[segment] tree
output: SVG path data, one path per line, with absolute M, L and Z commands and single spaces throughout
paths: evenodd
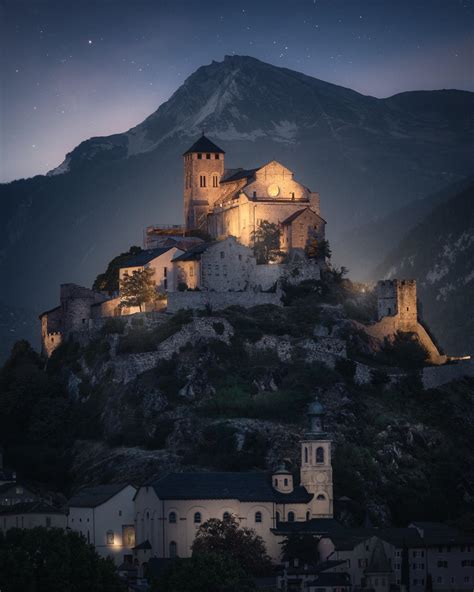
M 155 592 L 251 592 L 255 590 L 255 585 L 235 559 L 216 553 L 202 553 L 187 559 L 175 559 L 162 576 L 152 582 L 151 591 Z
M 280 543 L 282 546 L 282 554 L 285 561 L 292 561 L 296 559 L 304 563 L 311 564 L 317 563 L 319 555 L 318 552 L 318 538 L 313 535 L 304 533 L 306 534 L 291 534 L 285 538 L 285 540 Z
M 153 280 L 154 270 L 150 268 L 135 270 L 131 274 L 125 273 L 120 283 L 120 290 L 121 300 L 120 307 L 131 307 L 138 306 L 141 312 L 143 304 L 154 302 L 158 296 L 155 288 L 155 284 Z
M 331 251 L 328 240 L 319 240 L 313 235 L 308 242 L 305 249 L 305 254 L 308 259 L 323 260 L 331 258 Z
M 99 291 L 104 291 L 110 293 L 108 294 L 114 293 L 119 291 L 119 270 L 130 256 L 136 255 L 143 250 L 138 246 L 131 246 L 128 252 L 122 253 L 110 261 L 105 272 L 98 275 L 93 284 L 93 289 Z
M 245 572 L 255 576 L 267 573 L 271 566 L 271 561 L 267 554 L 263 539 L 255 533 L 253 529 L 239 527 L 237 520 L 232 515 L 223 520 L 212 518 L 200 526 L 193 543 L 192 548 L 193 556 L 198 556 L 202 554 L 215 553 L 222 555 L 229 559 L 233 558 Z
M 39 527 L 32 529 L 10 529 L 4 535 L 0 532 L 0 590 L 7 592 L 63 592 L 67 590 L 78 592 L 122 592 L 124 589 L 118 578 L 112 560 L 100 558 L 93 546 L 88 544 L 80 534 L 75 532 Z
M 268 222 L 267 220 L 263 220 L 256 230 L 252 232 L 252 237 L 254 244 L 253 250 L 258 263 L 261 264 L 261 263 L 265 264 L 276 260 L 281 253 L 280 250 L 280 230 L 277 224 Z

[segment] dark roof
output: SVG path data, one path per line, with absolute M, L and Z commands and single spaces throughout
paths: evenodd
M 140 266 L 144 265 L 150 261 L 162 255 L 168 251 L 173 247 L 171 246 L 159 248 L 144 250 L 137 254 L 133 255 L 123 261 L 120 267 L 121 268 Z
M 22 484 L 17 482 L 11 481 L 0 485 L 0 494 L 7 492 L 11 489 L 18 487 L 22 487 L 25 490 L 31 493 L 32 493 L 30 489 Z
M 464 532 L 459 529 L 437 522 L 413 522 L 413 526 L 419 530 L 423 545 L 430 546 L 457 544 L 465 544 L 474 542 L 474 533 L 470 533 Z
M 388 573 L 392 572 L 392 568 L 385 552 L 384 546 L 381 540 L 378 538 L 376 541 L 369 563 L 366 569 L 365 568 L 365 573 L 375 574 L 378 573 Z
M 48 310 L 41 313 L 38 318 L 41 319 L 42 317 L 43 316 L 51 313 L 56 311 L 61 308 L 61 305 L 60 305 Z
M 63 510 L 58 509 L 40 500 L 40 501 L 27 502 L 23 502 L 8 506 L 0 506 L 0 514 L 4 515 L 13 514 L 13 515 L 18 514 L 66 514 Z
M 130 484 L 126 483 L 123 483 L 121 484 L 101 485 L 93 487 L 89 487 L 82 490 L 72 497 L 68 502 L 68 507 L 96 507 L 104 503 L 117 494 Z
M 290 564 L 281 565 L 277 568 L 280 573 L 286 571 L 287 574 L 292 575 L 314 575 L 342 565 L 347 562 L 344 560 L 326 560 L 326 561 L 313 564 L 309 564 L 301 561 L 297 566 L 294 562 Z
M 221 179 L 220 183 L 234 182 L 241 179 L 245 179 L 251 177 L 253 177 L 260 167 L 250 169 L 243 169 L 231 170 L 228 175 Z
M 225 154 L 224 150 L 223 150 L 210 140 L 203 134 L 190 148 L 183 153 L 183 156 L 190 153 L 197 153 L 195 152 L 204 153 L 218 153 Z
M 315 579 L 307 583 L 307 586 L 327 587 L 331 587 L 350 586 L 350 578 L 349 574 L 345 573 L 329 572 L 323 572 L 318 575 Z
M 287 494 L 276 491 L 272 486 L 270 476 L 261 472 L 199 472 L 193 473 L 187 472 L 185 473 L 172 473 L 159 479 L 151 484 L 160 499 L 173 499 L 177 500 L 190 499 L 237 499 L 241 501 L 264 501 L 286 503 L 307 503 L 314 497 L 303 487 L 297 487 L 292 492 Z
M 425 546 L 416 528 L 402 528 L 390 527 L 374 530 L 374 534 L 382 539 L 398 548 L 402 548 L 405 546 L 411 548 Z
M 211 243 L 201 243 L 189 249 L 182 254 L 174 258 L 173 261 L 182 261 L 199 260 L 202 253 L 209 247 Z
M 139 544 L 132 549 L 135 550 L 151 550 L 152 548 L 151 544 L 150 544 L 149 540 L 145 540 L 145 541 Z
M 319 518 L 301 522 L 279 522 L 276 528 L 271 530 L 276 534 L 300 534 L 335 535 L 339 533 L 342 537 L 347 530 L 338 522 L 332 518 Z

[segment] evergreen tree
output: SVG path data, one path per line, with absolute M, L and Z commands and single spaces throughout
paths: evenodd
M 332 255 L 328 240 L 319 240 L 313 235 L 309 240 L 305 250 L 306 257 L 310 259 L 321 260 L 329 259 Z
M 291 534 L 281 542 L 283 558 L 287 561 L 292 561 L 296 559 L 307 564 L 317 564 L 319 555 L 318 550 L 318 538 L 310 534 Z
M 252 239 L 254 243 L 253 249 L 258 264 L 265 264 L 277 260 L 281 253 L 280 250 L 280 230 L 277 224 L 268 222 L 267 220 L 263 220 L 256 230 L 252 232 Z
M 95 280 L 92 287 L 94 290 L 107 292 L 111 294 L 119 291 L 119 272 L 120 268 L 131 256 L 136 255 L 143 250 L 138 246 L 131 246 L 128 252 L 122 253 L 114 258 L 110 261 L 105 272 L 98 275 Z

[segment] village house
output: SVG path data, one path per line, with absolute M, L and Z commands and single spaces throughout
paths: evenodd
M 16 481 L 12 482 L 6 482 L 0 485 L 0 506 L 12 506 L 21 503 L 38 501 L 39 497 L 25 485 L 19 482 Z
M 34 501 L 24 502 L 6 506 L 0 506 L 0 530 L 5 532 L 11 528 L 20 528 L 31 529 L 39 526 L 49 528 L 61 528 L 65 529 L 67 525 L 67 518 L 64 510 L 57 509 L 43 501 Z
M 134 498 L 137 489 L 129 484 L 116 484 L 112 485 L 102 485 L 85 488 L 72 497 L 68 502 L 68 514 L 67 527 L 81 533 L 89 543 L 93 544 L 99 554 L 103 557 L 111 557 L 117 566 L 123 563 L 131 563 L 133 559 L 133 549 L 135 545 Z

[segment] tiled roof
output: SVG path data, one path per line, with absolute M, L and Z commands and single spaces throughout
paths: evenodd
M 124 260 L 120 266 L 122 268 L 133 267 L 138 266 L 142 266 L 154 259 L 162 255 L 174 247 L 172 246 L 159 248 L 144 250 L 139 253 L 135 255 L 132 255 L 128 258 Z
M 224 150 L 223 150 L 210 140 L 203 134 L 190 148 L 183 153 L 183 155 L 199 152 L 202 153 L 218 153 L 225 154 Z
M 96 507 L 104 503 L 117 494 L 130 484 L 125 483 L 120 484 L 102 485 L 93 487 L 89 487 L 82 490 L 72 497 L 68 502 L 68 507 Z
M 201 243 L 189 249 L 180 255 L 174 258 L 173 261 L 184 261 L 199 260 L 202 253 L 209 247 L 211 243 Z
M 337 535 L 344 536 L 346 529 L 338 522 L 332 518 L 319 518 L 301 522 L 279 522 L 276 528 L 272 529 L 274 533 L 283 535 L 290 534 L 306 534 L 329 535 Z
M 221 183 L 233 182 L 241 179 L 245 179 L 251 177 L 253 177 L 260 167 L 252 169 L 238 169 L 233 171 L 229 171 L 228 175 L 221 179 Z
M 241 501 L 264 501 L 286 503 L 307 503 L 314 497 L 303 487 L 296 487 L 293 492 L 286 494 L 276 491 L 272 486 L 270 477 L 266 473 L 256 472 L 239 473 L 235 472 L 213 472 L 197 473 L 172 473 L 151 483 L 159 499 L 172 499 L 176 500 L 191 499 L 201 500 L 206 499 L 237 499 Z
M 63 510 L 58 509 L 42 501 L 35 501 L 31 502 L 23 502 L 19 503 L 9 506 L 0 506 L 0 514 L 4 515 L 29 514 L 66 514 Z

